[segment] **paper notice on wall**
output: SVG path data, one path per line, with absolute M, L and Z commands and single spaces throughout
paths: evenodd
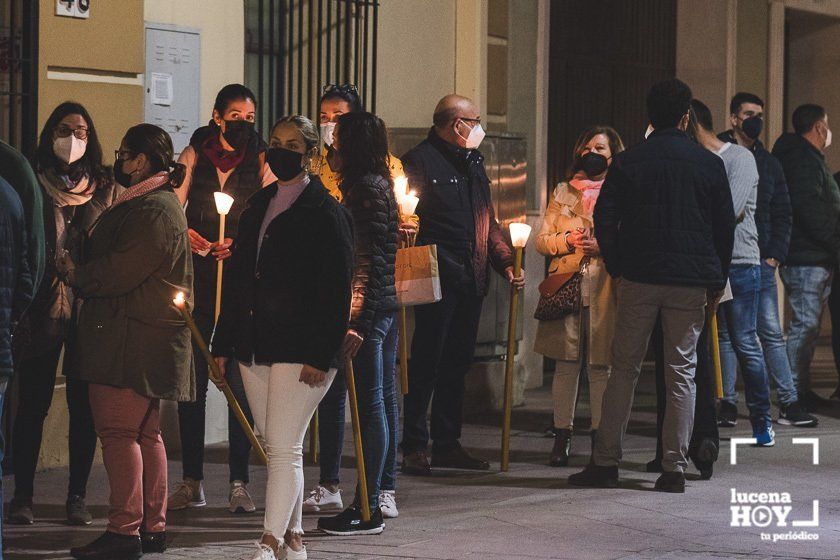
M 173 87 L 173 75 L 166 73 L 151 72 L 151 78 L 150 91 L 152 104 L 164 106 L 171 106 L 173 101 L 174 94 Z

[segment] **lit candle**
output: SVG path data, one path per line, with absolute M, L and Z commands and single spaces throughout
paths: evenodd
M 528 224 L 522 223 L 511 223 L 509 227 L 511 237 L 511 241 L 514 248 L 522 248 L 526 245 L 532 229 Z
M 394 178 L 394 188 L 396 196 L 398 200 L 410 193 L 409 192 L 409 186 L 407 177 L 405 175 L 401 175 Z
M 223 192 L 214 192 L 214 197 L 217 210 L 220 216 L 219 227 L 219 237 L 218 244 L 224 243 L 225 235 L 225 217 L 230 211 L 234 201 L 233 197 Z M 220 312 L 222 288 L 223 266 L 223 261 L 219 260 L 217 266 L 217 283 L 216 292 L 214 321 L 218 319 Z
M 400 208 L 400 212 L 404 219 L 408 217 L 413 216 L 420 200 L 412 190 L 398 201 Z

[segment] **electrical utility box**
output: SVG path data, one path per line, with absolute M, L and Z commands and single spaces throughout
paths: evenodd
M 176 156 L 188 145 L 191 135 L 199 126 L 200 98 L 200 31 L 163 24 L 147 23 L 145 56 L 146 69 L 144 85 L 145 89 L 144 113 L 146 122 L 159 126 L 170 134 L 175 150 Z

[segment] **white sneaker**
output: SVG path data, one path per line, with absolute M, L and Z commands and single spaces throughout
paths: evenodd
M 295 551 L 289 547 L 285 543 L 280 551 L 278 556 L 279 560 L 307 560 L 308 557 L 306 547 L 304 547 L 299 551 Z
M 319 484 L 311 491 L 309 496 L 303 503 L 303 513 L 313 513 L 335 511 L 341 511 L 344 509 L 340 490 L 334 493 Z
M 235 481 L 230 484 L 229 503 L 229 509 L 230 513 L 253 513 L 256 509 L 256 508 L 244 482 L 240 481 Z
M 389 519 L 397 518 L 399 515 L 395 499 L 395 491 L 382 491 L 379 496 L 379 506 L 383 516 L 383 518 L 391 518 Z
M 247 560 L 277 560 L 277 557 L 272 549 L 268 546 L 259 542 L 256 543 L 257 549 L 252 556 L 247 557 Z

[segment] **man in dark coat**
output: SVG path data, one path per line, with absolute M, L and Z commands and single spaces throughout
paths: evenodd
M 9 380 L 14 370 L 12 355 L 12 336 L 14 328 L 33 296 L 33 279 L 27 256 L 28 242 L 24 209 L 20 198 L 8 182 L 0 177 L 0 410 L 2 410 L 5 395 Z M 0 462 L 2 462 L 5 445 L 2 432 L 0 432 Z M 0 481 L 0 503 L 2 503 L 2 485 Z
M 788 257 L 779 274 L 787 289 L 793 314 L 787 342 L 788 356 L 801 403 L 808 409 L 815 409 L 828 403 L 811 389 L 810 367 L 819 333 L 822 310 L 829 297 L 833 274 L 840 250 L 840 190 L 825 161 L 825 151 L 831 143 L 831 133 L 825 108 L 808 103 L 797 108 L 792 115 L 794 133 L 783 134 L 776 142 L 772 152 L 781 162 L 787 182 L 793 214 L 793 224 Z
M 591 463 L 583 472 L 570 476 L 569 483 L 582 486 L 615 487 L 618 483 L 618 467 L 622 452 L 622 442 L 631 411 L 635 386 L 657 316 L 662 316 L 668 402 L 663 428 L 663 473 L 656 484 L 657 491 L 684 492 L 688 448 L 693 426 L 695 395 L 696 346 L 704 323 L 707 299 L 713 308 L 722 294 L 733 250 L 735 218 L 727 176 L 721 158 L 691 140 L 686 133 L 692 94 L 688 86 L 679 80 L 668 80 L 654 85 L 647 97 L 649 119 L 654 131 L 648 140 L 615 156 L 594 211 L 595 235 L 609 273 L 618 279 L 616 333 L 612 349 L 612 371 L 603 400 L 604 415 L 598 430 Z
M 404 400 L 403 473 L 425 475 L 434 467 L 488 470 L 489 463 L 471 456 L 460 445 L 465 376 L 472 364 L 483 299 L 488 290 L 490 265 L 518 289 L 524 287 L 524 275 L 514 279 L 512 253 L 495 218 L 483 156 L 477 149 L 484 135 L 477 106 L 469 99 L 456 95 L 448 95 L 437 104 L 433 119 L 434 125 L 426 139 L 402 157 L 409 183 L 421 199 L 416 211 L 420 221 L 418 245 L 437 245 L 442 294 L 441 302 L 415 307 L 415 331 L 412 344 L 408 394 Z M 426 455 L 430 435 L 427 426 L 427 410 L 433 396 L 431 430 L 433 460 L 431 466 Z

